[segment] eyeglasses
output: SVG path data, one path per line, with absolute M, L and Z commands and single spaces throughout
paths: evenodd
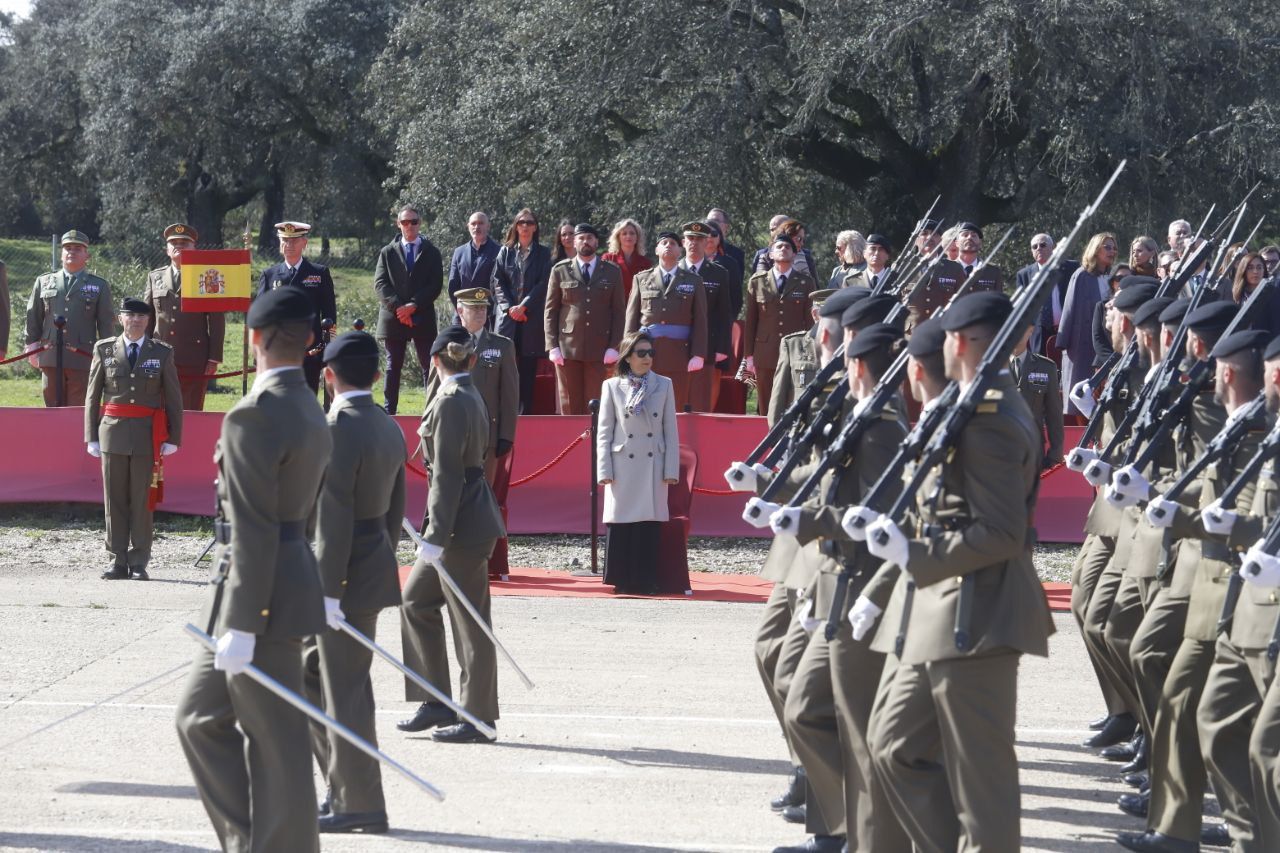
M 411 219 L 403 219 L 399 220 L 400 224 L 404 225 L 415 224 L 419 224 L 420 220 L 421 219 L 415 218 Z
M 636 349 L 632 351 L 634 355 L 641 358 L 652 358 L 654 354 L 654 349 Z
M 519 227 L 532 227 L 536 226 L 536 222 L 528 220 L 518 220 L 515 224 Z
M 1052 244 L 1045 242 L 1036 242 L 1031 245 L 1031 249 L 1037 249 L 1050 248 Z

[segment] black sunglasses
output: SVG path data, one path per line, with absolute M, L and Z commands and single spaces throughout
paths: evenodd
M 411 224 L 417 224 L 421 221 L 417 217 L 412 219 L 403 219 L 399 220 L 400 224 L 404 225 Z
M 632 351 L 635 356 L 643 358 L 652 358 L 654 354 L 654 349 L 635 349 Z

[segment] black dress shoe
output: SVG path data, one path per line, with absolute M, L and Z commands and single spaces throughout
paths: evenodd
M 318 804 L 318 814 L 321 816 L 329 815 L 331 810 L 331 805 L 332 795 L 331 791 L 327 791 L 324 799 Z
M 1144 736 L 1134 758 L 1119 769 L 1122 774 L 1130 774 L 1142 772 L 1148 770 L 1149 752 L 1147 741 Z
M 455 743 L 492 743 L 493 739 L 489 738 L 477 729 L 470 722 L 462 721 L 451 726 L 440 729 L 432 734 L 432 739 L 438 742 Z M 487 723 L 492 726 L 492 722 Z
M 799 845 L 775 847 L 773 853 L 840 853 L 845 847 L 845 836 L 815 835 Z
M 385 811 L 376 812 L 344 813 L 336 813 L 319 817 L 318 822 L 319 833 L 347 833 L 380 834 L 388 832 L 388 823 Z
M 1100 757 L 1110 761 L 1117 761 L 1132 762 L 1139 756 L 1145 738 L 1140 733 L 1127 743 L 1118 744 L 1102 749 L 1099 753 Z
M 1118 799 L 1117 804 L 1121 811 L 1136 817 L 1144 819 L 1148 816 L 1150 793 L 1141 793 L 1135 794 L 1123 794 Z
M 1194 853 L 1199 848 L 1197 844 L 1176 839 L 1154 831 L 1148 831 L 1141 833 L 1120 833 L 1117 837 L 1117 842 L 1125 848 L 1142 853 Z
M 802 824 L 806 824 L 807 814 L 807 806 L 803 804 L 785 807 L 780 813 L 784 820 L 791 823 Z
M 1112 716 L 1101 730 L 1083 742 L 1084 746 L 1091 748 L 1101 748 L 1123 743 L 1130 740 L 1137 728 L 1137 722 L 1131 714 L 1125 713 Z
M 137 567 L 135 568 L 130 568 L 129 571 L 130 578 L 134 580 L 145 581 L 150 579 L 145 567 Z
M 1089 723 L 1087 728 L 1091 731 L 1100 731 L 1109 723 L 1113 716 L 1108 714 L 1094 720 Z
M 805 801 L 806 784 L 805 770 L 801 767 L 796 767 L 791 774 L 787 790 L 782 794 L 771 801 L 770 806 L 773 811 L 780 811 L 790 806 L 802 805 Z
M 434 727 L 452 725 L 457 723 L 457 715 L 450 709 L 438 702 L 423 702 L 411 718 L 398 722 L 396 728 L 402 731 L 409 732 L 420 732 Z
M 1231 838 L 1226 824 L 1203 824 L 1200 833 L 1200 842 L 1202 846 L 1219 847 L 1231 847 Z
M 1124 776 L 1123 780 L 1125 784 L 1135 788 L 1142 788 L 1149 787 L 1149 774 L 1145 772 L 1136 772 Z
M 112 568 L 102 573 L 99 578 L 106 580 L 121 580 L 129 578 L 129 569 L 125 566 L 113 566 Z

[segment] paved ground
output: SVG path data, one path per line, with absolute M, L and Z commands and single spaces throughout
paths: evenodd
M 508 669 L 500 676 L 503 713 L 497 745 L 448 746 L 397 733 L 391 724 L 406 713 L 396 673 L 377 663 L 374 671 L 384 749 L 448 792 L 438 805 L 392 774 L 385 775 L 393 833 L 383 837 L 324 837 L 325 851 L 374 851 L 410 849 L 532 851 L 757 851 L 802 840 L 802 832 L 769 813 L 766 801 L 778 792 L 787 768 L 785 749 L 757 681 L 749 649 L 759 605 L 629 600 L 498 598 L 494 614 L 500 635 L 538 685 L 527 692 Z M 202 571 L 160 569 L 150 584 L 98 581 L 97 554 L 85 554 L 85 568 L 0 559 L 0 761 L 7 789 L 0 815 L 0 850 L 197 852 L 216 845 L 172 729 L 173 708 L 193 645 L 181 632 L 203 598 Z M 1060 615 L 1049 661 L 1028 658 L 1022 667 L 1019 730 L 1025 849 L 1063 851 L 1114 849 L 1110 834 L 1135 824 L 1110 805 L 1122 790 L 1108 766 L 1076 746 L 1082 724 L 1101 707 L 1074 624 Z M 395 613 L 386 613 L 378 633 L 394 651 L 400 646 Z M 172 540 L 157 547 L 171 565 L 192 540 Z

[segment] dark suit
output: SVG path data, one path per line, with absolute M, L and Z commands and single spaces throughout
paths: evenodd
M 1042 435 L 1047 435 L 1048 443 L 1044 453 L 1043 465 L 1047 468 L 1063 460 L 1064 437 L 1063 406 L 1058 367 L 1052 360 L 1028 350 L 1022 356 L 1012 358 L 1010 364 L 1018 389 L 1031 412 L 1032 416 Z
M 397 238 L 380 250 L 373 284 L 380 303 L 376 336 L 387 351 L 387 361 L 384 392 L 388 412 L 396 413 L 401 375 L 408 342 L 413 342 L 425 380 L 430 360 L 430 349 L 437 332 L 434 304 L 443 287 L 442 258 L 437 248 L 423 236 L 414 253 L 413 271 L 408 270 L 403 239 Z M 411 304 L 416 306 L 411 326 L 400 322 L 395 313 L 396 309 Z
M 744 295 L 743 291 L 745 267 L 745 256 L 742 249 L 722 240 L 720 254 L 712 260 L 726 268 L 730 272 L 731 319 L 737 319 L 741 314 L 744 301 Z
M 312 349 L 321 348 L 313 354 L 308 354 L 303 364 L 306 381 L 313 393 L 319 390 L 322 367 L 322 335 L 321 322 L 325 319 L 336 322 L 336 298 L 332 277 L 327 267 L 316 264 L 303 257 L 292 273 L 283 261 L 264 270 L 261 275 L 258 296 L 283 286 L 294 286 L 304 291 L 313 302 L 316 314 L 313 323 L 314 339 Z
M 713 261 L 704 258 L 695 274 L 702 278 L 707 306 L 707 349 L 704 368 L 693 375 L 690 401 L 694 411 L 713 412 L 718 394 L 721 372 L 727 371 L 732 360 L 716 361 L 717 354 L 732 355 L 732 280 L 727 268 Z M 687 258 L 680 262 L 680 266 L 692 271 Z
M 499 243 L 488 238 L 478 251 L 470 240 L 454 250 L 450 264 L 448 278 L 448 294 L 455 305 L 457 290 L 481 287 L 489 290 L 494 265 L 499 249 Z
M 1063 259 L 1051 275 L 1056 276 L 1051 297 L 1045 303 L 1037 319 L 1035 329 L 1029 342 L 1029 350 L 1044 355 L 1047 339 L 1056 334 L 1058 323 L 1054 316 L 1054 306 L 1056 302 L 1059 318 L 1065 302 L 1067 286 L 1075 269 L 1079 267 L 1079 261 Z M 1018 270 L 1015 277 L 1016 288 L 1020 290 L 1027 286 L 1035 276 L 1040 266 L 1034 262 Z
M 540 359 L 546 356 L 543 322 L 547 285 L 552 264 L 549 248 L 534 242 L 522 264 L 518 247 L 504 245 L 496 256 L 491 279 L 491 289 L 496 300 L 495 326 L 497 333 L 514 341 L 518 367 L 520 412 L 526 413 L 531 410 L 537 366 Z M 508 311 L 519 304 L 526 308 L 525 322 L 518 322 L 509 316 Z

